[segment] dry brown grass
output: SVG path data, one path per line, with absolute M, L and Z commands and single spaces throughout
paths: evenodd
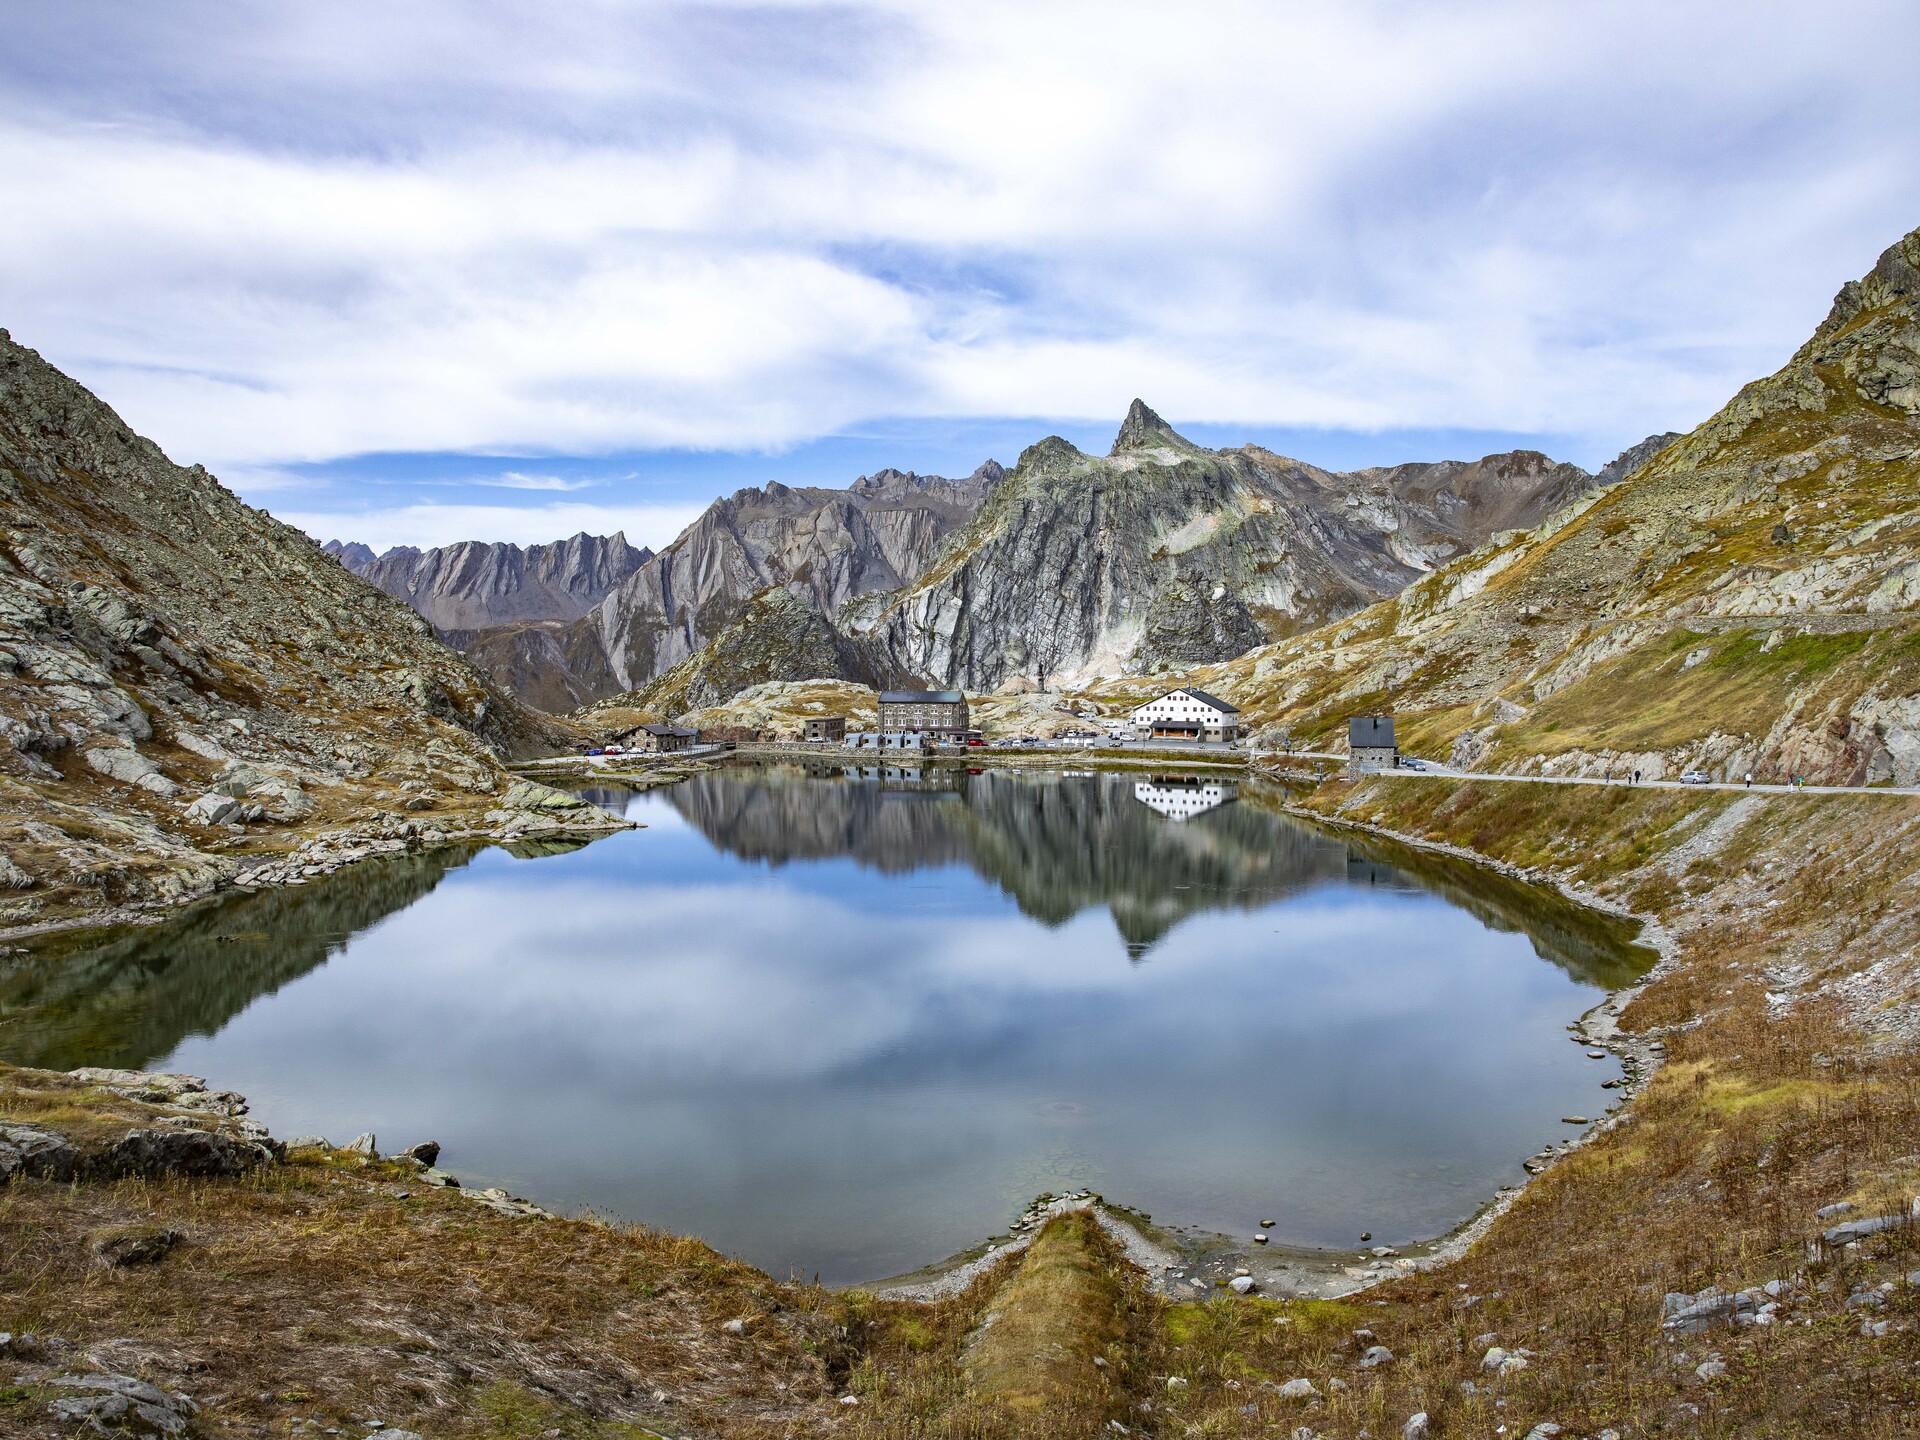
M 208 1433 L 281 1433 L 297 1418 L 339 1427 L 373 1418 L 443 1437 L 610 1436 L 640 1433 L 817 1434 L 832 1423 L 832 1397 L 855 1361 L 846 1302 L 817 1288 L 779 1284 L 693 1240 L 583 1220 L 508 1219 L 453 1193 L 425 1187 L 404 1167 L 312 1152 L 244 1180 L 65 1186 L 20 1181 L 0 1191 L 0 1330 L 57 1335 L 209 1403 Z M 161 1263 L 125 1270 L 101 1269 L 88 1242 L 100 1233 L 132 1224 L 163 1224 L 185 1237 Z M 749 1322 L 745 1337 L 722 1330 L 735 1317 Z
M 981 1277 L 965 1294 L 915 1313 L 898 1310 L 872 1327 L 867 1338 L 868 1356 L 853 1384 L 865 1403 L 851 1421 L 849 1434 L 863 1440 L 910 1436 L 934 1440 L 1077 1440 L 1107 1433 L 1108 1422 L 1130 1418 L 1136 1398 L 1149 1387 L 1146 1373 L 1161 1307 L 1144 1280 L 1090 1213 L 1073 1211 L 1049 1221 L 1025 1252 Z

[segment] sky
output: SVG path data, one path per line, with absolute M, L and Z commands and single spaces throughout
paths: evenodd
M 1594 468 L 1649 432 L 1690 428 L 1804 341 L 1841 285 L 1920 220 L 1920 8 L 1907 3 L 1247 3 L 598 3 L 0 0 L 0 326 L 93 389 L 182 463 L 203 462 L 241 495 L 317 535 L 374 544 L 549 540 L 584 529 L 660 546 L 716 494 L 763 482 L 841 485 L 882 466 L 957 475 L 1054 433 L 1102 452 L 1135 395 L 1202 444 L 1257 443 L 1334 469 L 1531 447 Z

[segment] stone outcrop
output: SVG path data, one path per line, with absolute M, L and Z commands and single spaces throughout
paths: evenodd
M 987 690 L 1016 675 L 1037 680 L 1152 671 L 1230 659 L 1267 640 L 1352 614 L 1503 531 L 1525 528 L 1592 490 L 1595 481 L 1584 471 L 1526 450 L 1469 462 L 1411 464 L 1338 475 L 1252 446 L 1216 451 L 1193 444 L 1136 399 L 1105 458 L 1089 456 L 1058 436 L 1039 441 L 991 492 L 972 522 L 918 579 L 855 616 L 853 630 L 875 634 L 902 667 L 943 683 Z
M 1920 783 L 1920 441 L 1920 230 L 1891 247 L 1864 279 L 1844 286 L 1816 334 L 1776 373 L 1751 384 L 1685 438 L 1651 437 L 1615 462 L 1625 477 L 1518 534 L 1505 534 L 1345 624 L 1254 651 L 1197 679 L 1244 707 L 1249 723 L 1337 744 L 1353 709 L 1393 707 L 1428 754 L 1476 768 L 1590 775 L 1636 771 L 1656 780 L 1697 768 L 1716 776 L 1849 784 Z
M 549 751 L 572 734 L 526 709 L 442 644 L 420 616 L 345 569 L 305 535 L 238 500 L 201 467 L 178 467 L 85 389 L 0 332 L 0 847 L 5 885 L 29 893 L 0 905 L 0 926 L 198 894 L 233 877 L 239 866 L 221 849 L 251 826 L 293 825 L 322 807 L 349 818 L 364 806 L 461 803 L 495 789 L 502 755 Z

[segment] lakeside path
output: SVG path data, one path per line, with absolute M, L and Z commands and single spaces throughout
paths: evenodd
M 1579 776 L 1526 775 L 1498 772 L 1474 772 L 1442 767 L 1432 762 L 1423 762 L 1426 769 L 1363 770 L 1364 778 L 1391 779 L 1469 781 L 1497 781 L 1517 783 L 1579 785 L 1608 788 L 1725 791 L 1787 795 L 1834 795 L 1851 796 L 1874 795 L 1905 796 L 1920 794 L 1920 787 L 1867 786 L 1825 786 L 1711 781 L 1645 780 L 1637 781 Z

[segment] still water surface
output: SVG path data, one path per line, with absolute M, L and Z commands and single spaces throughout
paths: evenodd
M 1470 1214 L 1538 1147 L 1567 1133 L 1559 1116 L 1598 1113 L 1615 1062 L 1588 1060 L 1563 1027 L 1636 967 L 1622 935 L 1482 874 L 1355 846 L 1272 813 L 1232 787 L 1122 777 L 790 768 L 718 771 L 648 796 L 595 792 L 648 827 L 572 850 L 447 852 L 365 865 L 303 888 L 231 899 L 152 930 L 57 944 L 0 974 L 0 1057 L 40 1065 L 116 1064 L 189 1071 L 246 1094 L 277 1135 L 378 1133 L 384 1149 L 437 1138 L 454 1173 L 562 1208 L 593 1208 L 703 1237 L 767 1268 L 849 1283 L 912 1270 L 996 1232 L 1036 1192 L 1086 1186 L 1172 1222 L 1244 1236 L 1264 1217 L 1281 1243 L 1351 1247 L 1364 1229 L 1385 1244 L 1436 1236 Z

